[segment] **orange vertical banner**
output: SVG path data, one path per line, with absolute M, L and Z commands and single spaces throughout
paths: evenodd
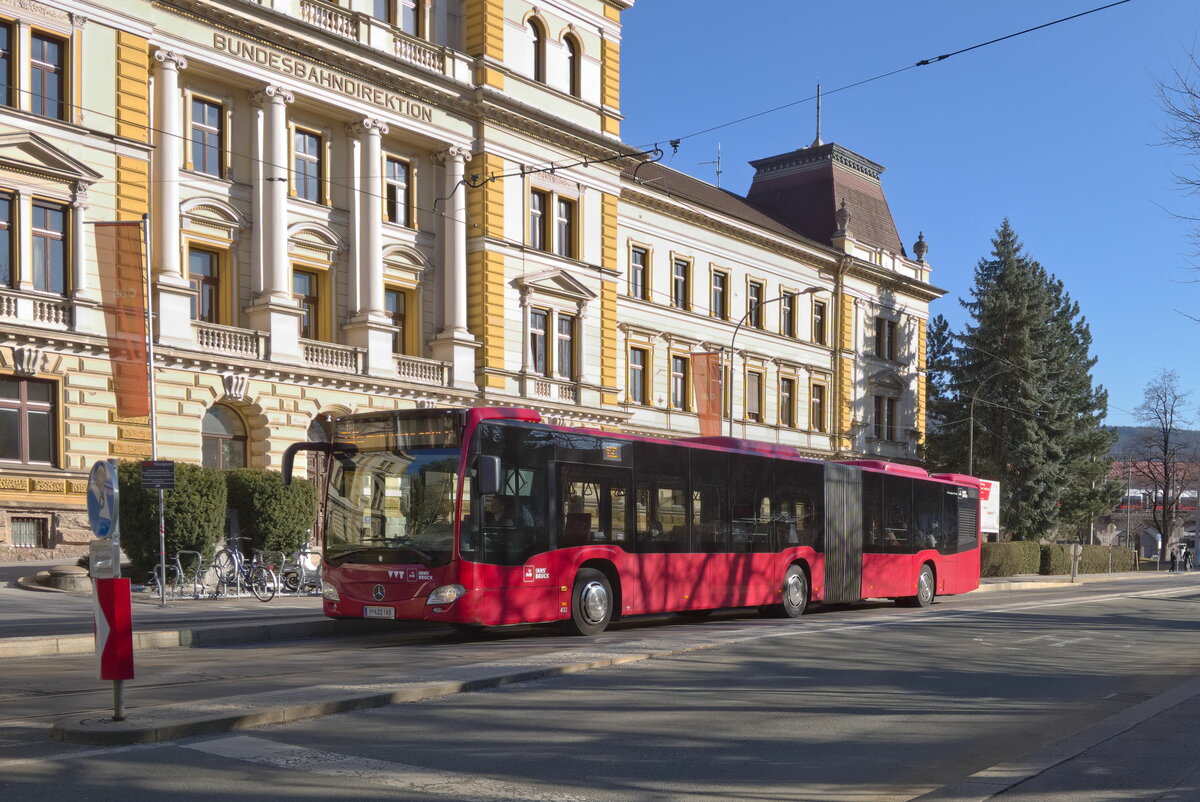
M 94 225 L 101 294 L 113 375 L 117 414 L 123 417 L 143 417 L 149 415 L 149 368 L 147 354 L 144 241 L 141 221 L 124 222 L 99 222 Z
M 699 416 L 700 434 L 704 436 L 720 436 L 722 428 L 722 377 L 721 356 L 720 352 L 697 352 L 691 354 L 691 359 L 696 407 Z

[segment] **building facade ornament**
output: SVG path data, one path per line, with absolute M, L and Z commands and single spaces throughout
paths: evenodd
M 247 400 L 248 381 L 248 377 L 242 374 L 226 373 L 221 375 L 226 399 L 239 402 Z
M 178 70 L 182 70 L 188 68 L 188 62 L 186 58 L 171 51 L 160 49 L 155 52 L 154 59 L 168 69 L 172 67 Z
M 13 369 L 17 375 L 29 377 L 35 376 L 40 372 L 44 355 L 41 349 L 31 345 L 13 347 Z
M 433 161 L 440 166 L 444 166 L 453 161 L 458 160 L 464 164 L 472 158 L 472 153 L 471 149 L 456 145 L 434 152 L 432 156 Z
M 264 108 L 277 99 L 284 104 L 292 104 L 295 100 L 295 95 L 289 90 L 279 85 L 267 85 L 250 94 L 250 101 L 255 107 Z

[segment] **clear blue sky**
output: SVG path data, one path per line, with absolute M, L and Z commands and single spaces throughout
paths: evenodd
M 1171 213 L 1200 216 L 1200 198 L 1182 193 L 1172 175 L 1189 169 L 1187 158 L 1159 144 L 1165 122 L 1155 86 L 1200 45 L 1200 3 L 1196 0 L 1136 0 L 1114 8 L 824 97 L 822 135 L 887 167 L 882 183 L 903 242 L 909 247 L 923 230 L 935 283 L 949 292 L 931 307 L 959 329 L 966 318 L 958 299 L 966 296 L 977 260 L 990 254 L 992 234 L 1008 216 L 1030 255 L 1063 280 L 1092 327 L 1096 381 L 1110 392 L 1109 424 L 1131 425 L 1145 385 L 1161 367 L 1175 367 L 1194 404 L 1200 400 L 1200 326 L 1181 313 L 1200 317 L 1200 260 L 1188 238 L 1189 226 Z M 714 184 L 718 142 L 724 159 L 721 186 L 744 195 L 753 172 L 746 162 L 809 145 L 814 137 L 815 104 L 810 102 L 685 140 L 673 158 L 666 141 L 815 94 L 818 78 L 826 91 L 1105 4 L 1105 0 L 840 0 L 834 4 L 790 0 L 640 0 L 623 16 L 622 77 L 623 140 L 631 144 L 664 143 L 664 164 Z

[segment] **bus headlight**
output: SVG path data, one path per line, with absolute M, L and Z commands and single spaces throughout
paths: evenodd
M 323 599 L 333 601 L 340 601 L 340 596 L 335 586 L 328 582 L 322 582 L 322 595 Z
M 465 594 L 466 590 L 465 587 L 459 584 L 452 584 L 439 587 L 432 592 L 427 600 L 427 605 L 447 605 L 452 603 Z

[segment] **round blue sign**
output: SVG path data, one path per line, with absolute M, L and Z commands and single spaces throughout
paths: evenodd
M 94 463 L 89 479 L 87 494 L 87 505 L 89 521 L 95 535 L 99 538 L 107 538 L 117 532 L 119 507 L 117 472 L 115 462 L 103 460 Z

